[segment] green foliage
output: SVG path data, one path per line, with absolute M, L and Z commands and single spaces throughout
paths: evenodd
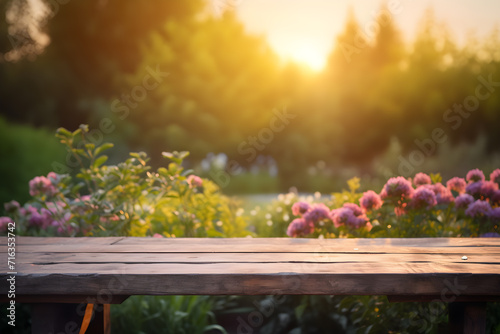
M 113 305 L 111 309 L 111 316 L 113 327 L 113 332 L 128 334 L 156 333 L 197 334 L 201 334 L 211 331 L 210 333 L 227 333 L 222 327 L 214 324 L 215 317 L 212 311 L 213 306 L 213 302 L 211 298 L 207 296 L 133 296 L 128 298 L 125 302 L 119 305 Z
M 80 172 L 75 176 L 49 173 L 47 177 L 38 177 L 30 182 L 30 190 L 34 199 L 21 208 L 15 203 L 10 205 L 11 214 L 18 224 L 18 234 L 49 235 L 53 234 L 77 236 L 109 236 L 114 235 L 151 236 L 156 234 L 169 237 L 231 237 L 247 235 L 243 218 L 238 214 L 236 204 L 230 199 L 220 193 L 218 187 L 213 183 L 193 175 L 182 167 L 183 160 L 189 153 L 182 152 L 163 153 L 164 157 L 172 161 L 165 167 L 161 167 L 153 172 L 148 164 L 149 159 L 144 152 L 130 153 L 130 158 L 116 165 L 103 165 L 107 158 L 103 153 L 114 145 L 107 143 L 97 146 L 90 140 L 88 126 L 83 125 L 73 133 L 63 128 L 58 129 L 57 136 L 80 166 Z
M 10 123 L 0 117 L 0 172 L 2 176 L 2 180 L 0 190 L 0 203 L 2 204 L 14 198 L 21 203 L 25 202 L 30 198 L 29 194 L 28 181 L 38 175 L 46 175 L 51 169 L 52 163 L 64 161 L 64 150 L 50 134 L 48 131 L 41 129 L 36 130 L 29 127 Z

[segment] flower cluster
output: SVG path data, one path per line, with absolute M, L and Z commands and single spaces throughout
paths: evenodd
M 36 177 L 29 182 L 29 192 L 31 196 L 45 196 L 48 198 L 50 198 L 57 194 L 58 190 L 56 186 L 59 179 L 59 175 L 51 171 L 47 176 L 40 176 Z
M 363 193 L 358 199 L 360 205 L 350 202 L 338 203 L 336 207 L 327 214 L 328 208 L 323 204 L 311 204 L 304 202 L 297 202 L 293 204 L 292 209 L 293 214 L 300 217 L 290 224 L 287 234 L 291 236 L 303 236 L 313 233 L 317 227 L 329 222 L 337 229 L 345 227 L 349 230 L 355 230 L 365 226 L 368 231 L 383 221 L 389 230 L 393 224 L 403 221 L 408 221 L 408 228 L 412 229 L 411 224 L 424 221 L 436 221 L 440 222 L 454 215 L 455 221 L 464 222 L 471 218 L 477 225 L 474 233 L 470 228 L 467 233 L 476 235 L 480 232 L 486 232 L 490 229 L 497 230 L 500 219 L 500 168 L 490 173 L 490 180 L 486 180 L 483 172 L 477 168 L 467 172 L 466 178 L 453 177 L 443 184 L 439 175 L 430 176 L 423 173 L 416 174 L 413 180 L 407 179 L 400 176 L 390 178 L 383 187 L 380 193 L 370 190 Z M 420 229 L 415 230 L 413 234 L 424 233 L 425 225 L 420 224 Z M 395 219 L 389 225 L 387 215 L 391 211 L 395 212 L 391 219 Z M 489 222 L 483 224 L 483 220 Z

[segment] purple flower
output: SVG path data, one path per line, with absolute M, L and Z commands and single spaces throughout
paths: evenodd
M 496 190 L 492 195 L 490 199 L 491 204 L 494 205 L 500 205 L 500 190 Z
M 310 205 L 308 203 L 301 201 L 297 202 L 292 205 L 292 211 L 293 215 L 298 216 L 300 216 L 307 212 L 310 209 Z
M 383 198 L 392 198 L 398 200 L 409 198 L 411 198 L 414 189 L 409 181 L 403 177 L 399 176 L 400 177 L 396 177 L 390 178 L 384 186 L 381 196 Z
M 474 198 L 469 194 L 460 194 L 455 200 L 455 207 L 458 209 L 466 209 L 470 204 L 474 202 Z
M 500 237 L 500 234 L 495 232 L 487 232 L 489 233 L 485 233 L 481 235 L 479 236 L 481 237 L 492 237 L 496 238 Z
M 413 194 L 412 198 L 409 205 L 413 208 L 416 209 L 430 209 L 437 204 L 436 196 L 434 192 L 426 187 L 418 187 Z
M 496 222 L 500 222 L 500 207 L 498 207 L 490 210 L 487 215 L 490 219 Z
M 469 183 L 473 182 L 484 181 L 485 179 L 484 173 L 481 170 L 477 169 L 472 169 L 474 170 L 470 170 L 467 174 L 466 179 Z
M 430 176 L 424 173 L 417 173 L 414 178 L 412 182 L 416 185 L 415 186 L 425 185 L 423 184 L 431 184 L 432 182 Z
M 488 215 L 491 210 L 491 206 L 490 206 L 489 202 L 481 200 L 476 200 L 474 203 L 470 204 L 468 208 L 466 209 L 465 214 L 469 216 L 474 218 L 475 217 L 484 216 Z
M 3 216 L 1 217 L 0 218 L 0 232 L 4 232 L 7 231 L 8 225 L 10 223 L 14 221 L 9 217 Z
M 357 217 L 352 210 L 346 207 L 336 209 L 331 211 L 331 217 L 335 227 L 339 227 L 343 225 L 353 228 L 358 228 L 362 226 L 366 225 L 367 220 L 364 215 Z
M 199 176 L 193 175 L 189 175 L 187 179 L 188 184 L 193 188 L 197 187 L 201 187 L 203 185 L 203 181 Z
M 466 188 L 466 181 L 462 178 L 456 177 L 454 177 L 448 181 L 447 182 L 447 187 L 450 191 L 454 191 L 460 194 L 464 193 Z
M 475 198 L 477 199 L 479 198 L 481 194 L 481 190 L 483 182 L 484 181 L 476 181 L 478 182 L 473 182 L 468 184 L 466 187 L 466 193 L 470 194 L 471 195 Z
M 297 218 L 292 221 L 289 225 L 287 229 L 287 235 L 291 237 L 295 237 L 304 236 L 310 234 L 314 232 L 314 224 L 311 222 L 309 222 L 302 218 Z
M 309 222 L 316 223 L 321 220 L 328 219 L 329 219 L 329 215 L 330 211 L 328 207 L 322 203 L 318 203 L 311 206 L 309 210 L 303 216 L 304 219 Z
M 379 195 L 370 189 L 369 191 L 365 192 L 359 201 L 360 201 L 361 208 L 365 211 L 376 210 L 380 208 L 382 206 L 383 202 Z
M 480 195 L 484 198 L 492 198 L 494 194 L 498 189 L 498 184 L 492 181 L 483 181 L 480 190 Z
M 490 181 L 494 182 L 498 184 L 500 184 L 500 169 L 495 169 L 490 175 Z

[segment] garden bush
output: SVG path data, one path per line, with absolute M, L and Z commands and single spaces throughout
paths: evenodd
M 57 141 L 50 132 L 44 129 L 33 129 L 27 126 L 19 125 L 10 123 L 0 116 L 0 173 L 2 176 L 2 187 L 0 187 L 0 203 L 3 203 L 13 198 L 22 203 L 30 199 L 27 185 L 29 180 L 38 175 L 44 175 L 50 172 L 52 163 L 64 161 L 64 149 Z M 0 214 L 4 208 L 0 207 Z

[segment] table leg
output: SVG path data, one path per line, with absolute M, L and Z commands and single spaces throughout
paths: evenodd
M 44 304 L 43 303 L 32 304 L 32 311 L 31 315 L 32 321 L 32 334 L 79 334 L 81 325 L 84 317 L 86 304 L 52 303 Z M 93 318 L 85 334 L 110 334 L 110 304 L 100 305 L 98 304 L 94 306 L 94 313 Z
M 455 302 L 449 304 L 449 334 L 484 334 L 486 330 L 486 302 Z

